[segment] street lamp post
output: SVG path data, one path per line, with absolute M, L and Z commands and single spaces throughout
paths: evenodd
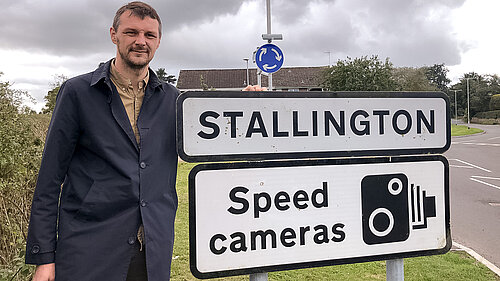
M 331 67 L 331 51 L 326 51 L 323 53 L 328 53 L 329 61 L 329 65 L 327 66 Z
M 242 60 L 246 61 L 246 84 L 247 86 L 250 85 L 249 76 L 249 63 L 248 65 L 249 58 L 245 58 Z
M 469 84 L 469 80 L 472 79 L 476 79 L 478 78 L 468 77 L 464 79 L 466 79 L 467 87 L 467 113 L 468 125 L 470 125 L 470 97 Z
M 469 85 L 469 79 L 471 78 L 466 78 L 467 86 L 467 113 L 468 125 L 470 125 L 470 102 Z
M 458 119 L 457 108 L 457 92 L 461 92 L 463 90 L 458 90 L 452 89 L 450 90 L 454 91 L 455 103 L 455 119 Z

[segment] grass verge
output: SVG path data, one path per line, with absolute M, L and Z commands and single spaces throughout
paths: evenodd
M 444 255 L 413 258 L 405 259 L 405 280 L 428 280 L 459 281 L 463 280 L 492 281 L 500 281 L 500 278 L 483 265 L 464 252 L 450 252 Z M 189 223 L 188 210 L 188 192 L 187 181 L 189 172 L 196 164 L 180 162 L 178 167 L 177 186 L 179 201 L 179 207 L 176 220 L 176 233 L 173 256 L 171 280 L 198 280 L 191 273 L 189 267 L 189 252 L 188 227 Z M 295 270 L 269 273 L 269 280 L 374 280 L 385 280 L 385 261 L 380 261 L 373 262 Z M 210 280 L 250 280 L 248 275 L 238 276 Z
M 451 128 L 451 135 L 454 136 L 458 136 L 469 135 L 483 132 L 483 130 L 466 126 L 467 125 L 452 125 Z

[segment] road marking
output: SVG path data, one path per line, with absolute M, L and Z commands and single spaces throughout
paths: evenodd
M 484 146 L 491 146 L 500 147 L 500 144 L 488 143 L 476 143 L 464 142 L 459 144 L 471 145 Z
M 481 176 L 470 176 L 473 178 L 487 179 L 496 180 L 500 180 L 500 178 L 489 177 Z
M 500 139 L 500 135 L 499 137 L 493 137 L 486 140 L 489 140 Z
M 494 207 L 500 207 L 500 203 L 497 203 L 491 202 L 488 204 Z
M 475 181 L 479 183 L 481 183 L 485 185 L 499 189 L 500 189 L 500 187 L 486 182 L 481 181 L 477 179 L 471 177 L 470 180 Z
M 449 160 L 454 160 L 462 163 L 473 167 L 490 173 L 492 172 L 489 170 L 478 166 L 467 162 L 462 160 L 456 159 L 451 159 Z
M 461 168 L 465 168 L 472 169 L 474 168 L 470 166 L 466 166 L 454 165 L 449 165 L 450 167 Z
M 454 246 L 466 252 L 480 262 L 487 267 L 497 275 L 500 276 L 500 269 L 473 250 L 458 243 L 454 241 L 452 242 L 453 246 Z

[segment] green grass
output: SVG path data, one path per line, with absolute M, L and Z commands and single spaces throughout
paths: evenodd
M 493 281 L 500 281 L 500 278 L 470 256 L 463 252 L 450 252 L 444 255 L 422 257 L 405 259 L 405 280 L 431 280 L 458 281 L 462 280 Z M 315 280 L 385 280 L 385 261 L 373 262 L 305 269 L 275 272 L 269 273 L 269 280 Z M 191 273 L 189 268 L 188 217 L 188 189 L 187 185 L 188 173 L 195 164 L 185 163 L 179 163 L 177 182 L 177 190 L 179 198 L 179 207 L 176 220 L 176 235 L 173 255 L 171 280 L 175 281 L 182 280 L 197 280 Z M 249 275 L 243 275 L 210 280 L 249 280 Z
M 451 128 L 451 135 L 454 136 L 458 136 L 469 135 L 483 132 L 483 130 L 475 128 L 472 128 L 465 125 L 452 125 Z

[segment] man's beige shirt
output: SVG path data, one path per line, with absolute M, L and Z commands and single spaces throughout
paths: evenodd
M 128 116 L 132 128 L 136 139 L 138 144 L 140 144 L 140 137 L 137 126 L 137 120 L 139 115 L 143 100 L 145 92 L 145 88 L 149 80 L 149 70 L 146 75 L 136 86 L 137 91 L 135 91 L 133 86 L 131 80 L 123 76 L 116 68 L 113 60 L 111 64 L 110 73 L 110 77 L 118 92 Z M 142 223 L 138 231 L 137 237 L 141 246 L 140 248 L 142 252 L 144 237 L 144 229 Z
M 110 77 L 116 88 L 119 94 L 128 116 L 132 128 L 138 144 L 140 143 L 140 137 L 139 132 L 137 126 L 137 120 L 139 115 L 143 100 L 146 86 L 149 80 L 149 70 L 146 75 L 135 87 L 132 84 L 131 80 L 123 76 L 116 68 L 113 60 L 111 64 L 110 73 Z

